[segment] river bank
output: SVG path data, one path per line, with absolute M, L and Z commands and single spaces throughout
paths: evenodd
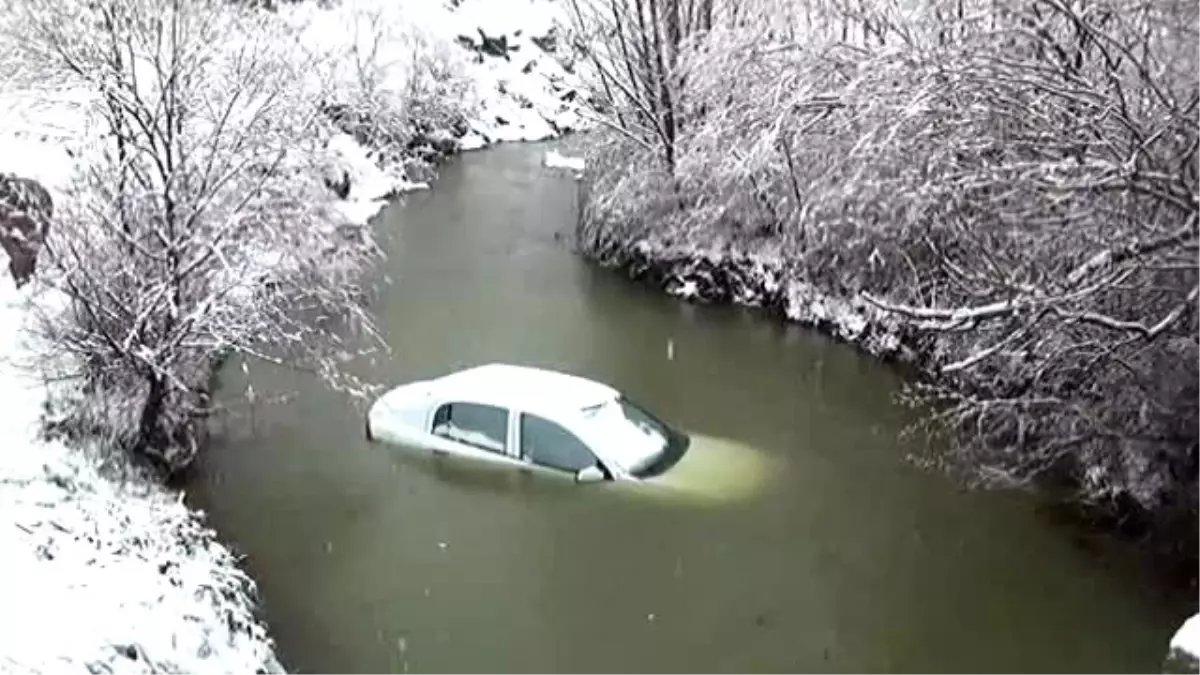
M 707 247 L 696 245 L 673 246 L 651 239 L 643 239 L 625 244 L 599 248 L 584 243 L 585 254 L 606 266 L 623 271 L 633 279 L 661 287 L 667 294 L 690 302 L 725 303 L 762 308 L 778 319 L 819 329 L 880 358 L 920 367 L 931 357 L 928 346 L 900 321 L 856 296 L 836 296 L 802 280 L 795 267 L 783 256 L 770 250 L 726 245 Z
M 36 281 L 18 290 L 6 273 L 0 281 L 0 400 L 4 403 L 3 430 L 7 442 L 0 456 L 0 501 L 5 521 L 0 539 L 13 567 L 0 584 L 8 601 L 0 615 L 0 672 L 36 672 L 65 666 L 107 672 L 275 672 L 281 670 L 267 627 L 257 612 L 256 584 L 240 570 L 238 557 L 206 523 L 205 515 L 184 506 L 181 492 L 165 487 L 104 446 L 70 447 L 41 436 L 48 387 L 38 378 L 25 328 L 33 308 L 55 303 L 54 292 Z M 515 0 L 510 3 L 463 2 L 456 8 L 438 6 L 405 16 L 393 3 L 354 3 L 324 8 L 308 3 L 281 7 L 297 30 L 331 49 L 351 49 L 364 40 L 372 40 L 394 87 L 410 84 L 415 59 L 443 59 L 468 97 L 439 104 L 457 110 L 466 127 L 454 131 L 454 143 L 431 149 L 442 129 L 411 119 L 428 132 L 398 156 L 384 157 L 348 132 L 330 139 L 337 165 L 330 167 L 331 183 L 345 182 L 340 207 L 347 221 L 365 223 L 399 193 L 428 188 L 428 169 L 438 156 L 506 141 L 539 140 L 582 126 L 570 103 L 582 94 L 554 54 L 548 3 Z M 56 94 L 8 92 L 0 102 L 0 169 L 40 182 L 60 204 L 75 173 L 87 160 L 83 150 L 99 139 L 98 124 L 87 112 L 95 100 L 89 91 L 69 91 Z M 472 32 L 506 44 L 503 54 L 457 39 Z M 353 31 L 369 19 L 372 36 Z

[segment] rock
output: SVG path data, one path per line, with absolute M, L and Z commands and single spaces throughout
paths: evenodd
M 292 5 L 298 4 L 303 0 L 251 0 L 247 4 L 250 6 L 265 9 L 272 12 L 277 12 L 281 5 L 293 4 Z
M 558 41 L 557 30 L 552 26 L 549 31 L 543 36 L 531 36 L 529 40 L 542 50 L 549 53 L 555 53 Z
M 490 37 L 485 34 L 482 28 L 477 28 L 481 41 L 478 50 L 483 54 L 496 57 L 501 57 L 506 60 L 510 60 L 508 52 L 516 49 L 509 45 L 506 34 L 498 37 Z
M 348 198 L 351 188 L 351 178 L 349 172 L 343 168 L 340 178 L 331 178 L 329 175 L 324 178 L 325 185 L 331 189 L 338 198 L 344 200 Z
M 442 158 L 458 154 L 461 145 L 459 140 L 467 131 L 465 123 L 457 122 L 451 129 L 417 129 L 404 147 L 407 154 L 427 162 L 434 162 Z
M 29 281 L 35 273 L 38 256 L 49 233 L 54 206 L 49 192 L 37 181 L 4 172 L 0 177 L 0 245 L 9 256 L 9 270 L 18 289 Z
M 1162 672 L 1168 674 L 1178 674 L 1180 675 L 1189 673 L 1194 674 L 1200 671 L 1200 660 L 1190 653 L 1184 650 L 1176 648 L 1171 648 L 1163 664 Z
M 443 156 L 449 156 L 457 154 L 460 149 L 460 144 L 457 137 L 448 132 L 430 134 L 429 139 L 430 145 L 439 153 Z
M 139 655 L 138 650 L 134 645 L 130 645 L 117 645 L 116 648 L 121 655 L 130 660 L 137 660 Z
M 405 176 L 411 181 L 416 182 L 427 183 L 431 181 L 436 177 L 436 173 L 433 161 L 426 160 L 416 157 L 404 160 L 402 164 Z

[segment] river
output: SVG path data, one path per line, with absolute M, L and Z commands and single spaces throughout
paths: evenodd
M 288 668 L 306 672 L 411 672 L 1154 671 L 1181 613 L 1149 591 L 1140 570 L 1123 556 L 1083 547 L 1023 494 L 964 492 L 943 476 L 913 467 L 897 434 L 909 418 L 891 402 L 900 376 L 851 348 L 743 309 L 690 306 L 586 264 L 568 248 L 576 209 L 573 182 L 539 167 L 545 145 L 507 145 L 465 156 L 445 167 L 433 190 L 412 195 L 381 218 L 392 285 L 376 306 L 395 356 L 371 365 L 374 377 L 398 383 L 492 360 L 559 368 L 609 382 L 688 430 L 737 440 L 773 459 L 772 480 L 752 498 L 716 505 L 647 498 L 594 485 L 561 485 L 406 460 L 395 450 L 363 441 L 362 411 L 300 374 L 253 368 L 258 393 L 294 392 L 296 396 L 220 425 L 189 494 L 240 553 L 261 588 L 265 612 Z M 245 383 L 232 368 L 222 386 L 235 391 Z

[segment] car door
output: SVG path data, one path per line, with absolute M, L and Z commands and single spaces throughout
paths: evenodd
M 428 424 L 434 452 L 441 454 L 450 454 L 491 464 L 519 465 L 511 441 L 511 413 L 509 409 L 493 405 L 459 400 L 442 401 L 435 407 Z
M 574 481 L 578 471 L 591 466 L 599 466 L 606 476 L 611 476 L 589 445 L 576 434 L 557 422 L 531 413 L 519 412 L 516 437 L 520 458 L 538 472 Z

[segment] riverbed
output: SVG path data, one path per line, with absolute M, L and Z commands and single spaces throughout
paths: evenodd
M 977 671 L 1108 672 L 1157 670 L 1180 609 L 1158 599 L 1130 559 L 1079 546 L 1025 494 L 967 492 L 905 460 L 919 441 L 897 439 L 911 415 L 892 404 L 900 376 L 848 346 L 739 308 L 691 306 L 591 266 L 570 251 L 577 199 L 572 179 L 539 166 L 547 144 L 523 144 L 470 153 L 444 167 L 433 190 L 410 195 L 380 218 L 391 284 L 375 306 L 394 354 L 359 366 L 382 382 L 398 383 L 494 360 L 568 370 L 613 384 L 675 423 L 694 432 L 736 440 L 772 458 L 772 480 L 752 498 L 717 506 L 653 499 L 596 485 L 574 486 L 411 461 L 363 438 L 363 410 L 302 374 L 252 367 L 257 394 L 294 393 L 285 403 L 267 403 L 219 425 L 189 494 L 247 560 L 285 666 L 301 672 L 452 672 Z M 221 377 L 228 392 L 239 391 L 245 380 L 235 368 Z

